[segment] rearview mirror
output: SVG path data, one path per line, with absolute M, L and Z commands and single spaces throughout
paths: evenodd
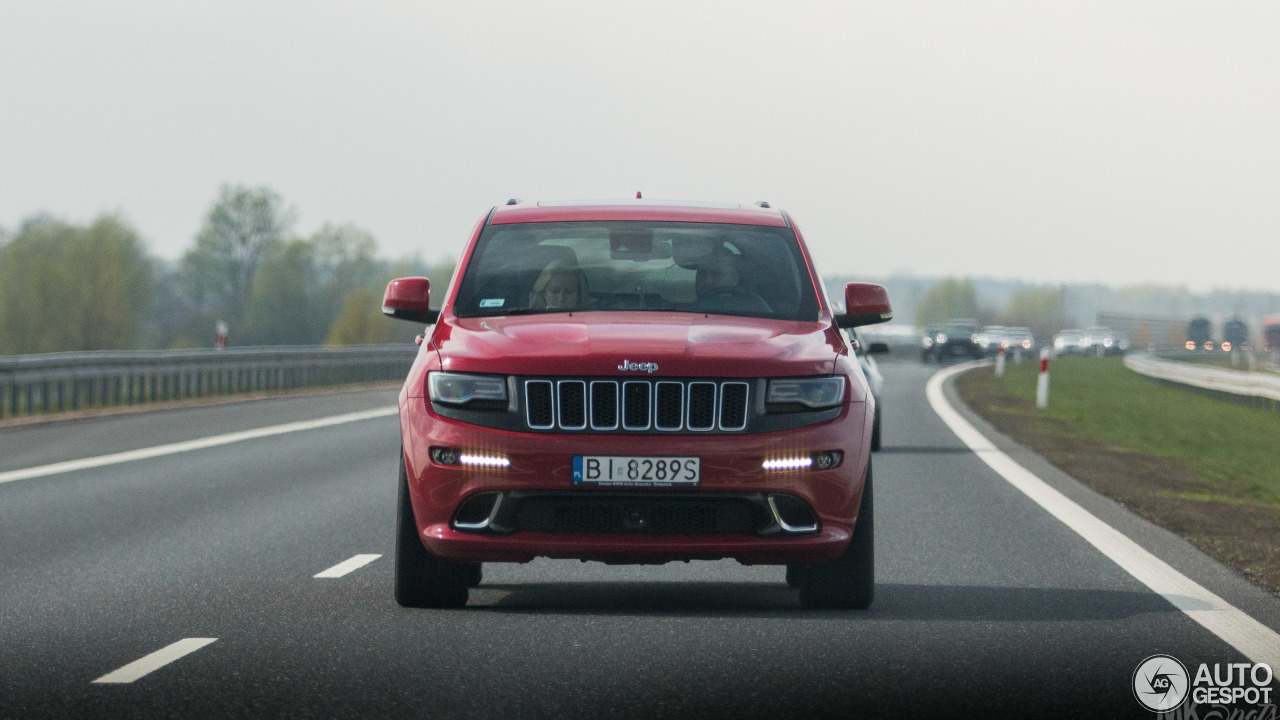
M 392 280 L 388 285 L 384 294 L 382 309 L 384 314 L 394 318 L 427 324 L 434 324 L 438 318 L 439 310 L 429 309 L 430 285 L 429 279 L 422 277 L 410 277 Z
M 893 315 L 887 291 L 881 284 L 851 282 L 845 286 L 845 313 L 835 315 L 834 319 L 838 327 L 843 328 L 857 327 L 885 322 L 892 319 Z

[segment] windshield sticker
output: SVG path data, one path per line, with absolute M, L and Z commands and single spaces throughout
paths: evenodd
M 487 299 L 481 299 L 479 304 L 481 308 L 487 308 L 502 307 L 505 303 L 505 298 L 491 298 Z

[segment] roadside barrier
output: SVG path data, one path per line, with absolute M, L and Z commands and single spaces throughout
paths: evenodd
M 133 352 L 101 351 L 0 357 L 0 419 L 96 407 L 114 406 L 320 386 L 403 380 L 418 350 L 417 344 L 405 344 L 339 347 L 291 346 Z
M 1040 349 L 1039 372 L 1037 382 L 1036 406 L 1038 410 L 1047 408 L 1049 385 L 1049 370 L 1051 353 L 1049 348 L 1045 347 Z
M 1212 397 L 1272 411 L 1280 411 L 1280 375 L 1267 372 L 1251 372 L 1200 366 L 1187 363 L 1157 359 L 1143 354 L 1130 354 L 1125 357 L 1124 365 L 1137 373 L 1162 383 L 1190 389 Z

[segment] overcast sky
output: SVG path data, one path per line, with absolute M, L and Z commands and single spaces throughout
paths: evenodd
M 296 231 L 307 235 L 325 222 L 354 223 L 372 231 L 387 257 L 419 252 L 427 261 L 457 254 L 478 217 L 513 195 L 527 200 L 629 197 L 770 203 L 791 211 L 826 274 L 978 275 L 1046 281 L 1146 282 L 1280 291 L 1280 2 L 1079 1 L 761 2 L 391 2 L 114 0 L 110 3 L 2 0 L 0 15 L 0 225 L 11 230 L 37 211 L 84 223 L 102 212 L 119 212 L 135 225 L 155 255 L 174 259 L 189 247 L 221 183 L 270 186 L 300 213 Z

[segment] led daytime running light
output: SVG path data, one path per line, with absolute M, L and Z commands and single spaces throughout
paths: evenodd
M 478 455 L 462 453 L 458 457 L 459 464 L 484 467 L 499 467 L 504 468 L 510 466 L 510 462 L 507 458 L 499 456 Z
M 801 469 L 811 467 L 813 463 L 813 457 L 807 457 L 773 459 L 764 461 L 762 465 L 762 469 L 767 470 L 776 470 Z

